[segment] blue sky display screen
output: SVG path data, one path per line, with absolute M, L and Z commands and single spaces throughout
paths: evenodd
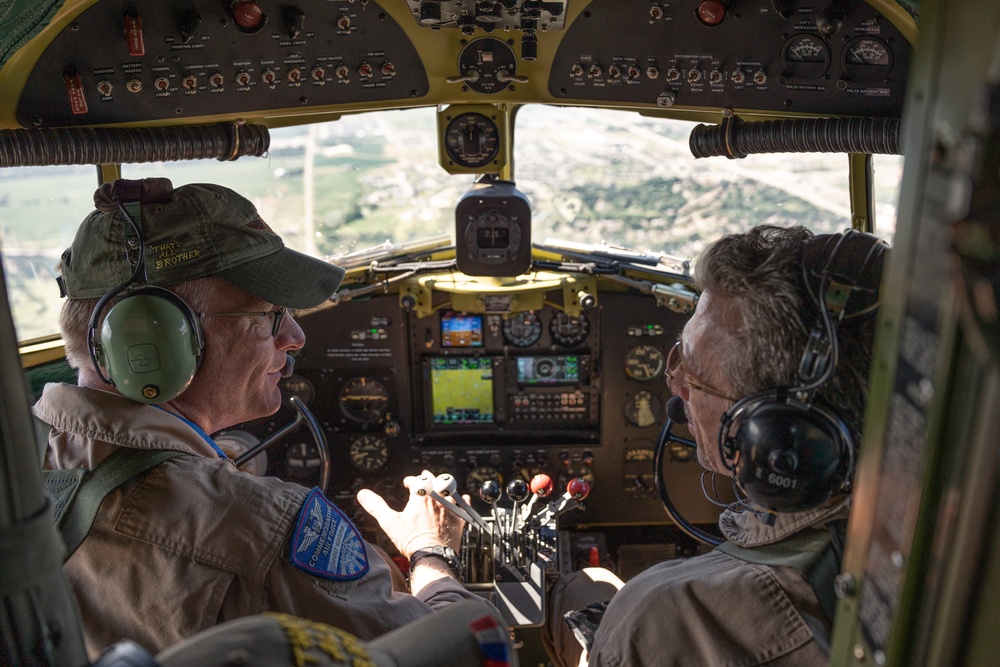
M 441 320 L 441 347 L 481 347 L 483 343 L 483 321 L 481 315 L 468 315 L 444 314 Z
M 433 425 L 488 424 L 494 422 L 493 366 L 490 358 L 464 358 L 434 358 L 430 360 L 430 385 L 432 421 Z

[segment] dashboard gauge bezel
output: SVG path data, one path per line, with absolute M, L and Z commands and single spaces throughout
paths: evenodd
M 649 382 L 661 376 L 666 366 L 666 356 L 660 348 L 649 344 L 641 344 L 630 349 L 626 354 L 624 362 L 624 369 L 627 376 L 636 382 Z M 648 364 L 643 365 L 642 355 L 652 355 L 652 359 L 655 363 L 655 367 L 650 372 Z
M 575 347 L 584 343 L 590 333 L 590 323 L 586 314 L 582 312 L 577 316 L 571 316 L 560 310 L 550 319 L 549 329 L 553 342 L 563 347 Z M 574 332 L 567 334 L 564 330 L 564 326 L 574 326 Z
M 352 422 L 363 424 L 376 423 L 385 417 L 389 407 L 390 395 L 386 385 L 374 377 L 366 375 L 359 375 L 350 378 L 344 382 L 337 396 L 337 401 L 341 414 Z M 358 384 L 364 386 L 364 394 L 350 395 L 348 391 L 355 391 Z

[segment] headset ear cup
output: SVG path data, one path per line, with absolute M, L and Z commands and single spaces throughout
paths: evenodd
M 733 473 L 749 497 L 756 503 L 773 511 L 786 512 L 802 511 L 818 506 L 839 492 L 844 492 L 853 466 L 853 450 L 846 424 L 829 413 L 815 406 L 805 406 L 777 400 L 773 393 L 756 399 L 745 406 L 732 435 L 732 446 L 736 451 L 732 464 Z
M 181 298 L 168 290 L 155 287 L 146 287 L 127 294 L 108 311 L 100 330 L 100 344 L 95 346 L 98 361 L 106 368 L 109 377 L 117 390 L 130 399 L 144 403 L 161 403 L 177 397 L 189 386 L 200 364 L 202 343 L 201 332 L 197 316 Z

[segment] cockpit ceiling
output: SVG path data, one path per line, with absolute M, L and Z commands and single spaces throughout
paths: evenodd
M 0 27 L 0 57 L 8 63 L 0 73 L 0 87 L 16 93 L 17 110 L 5 108 L 0 127 L 38 128 L 122 124 L 188 124 L 238 117 L 281 125 L 298 116 L 457 103 L 541 103 L 629 108 L 656 114 L 684 110 L 790 116 L 900 117 L 915 33 L 911 18 L 891 3 L 875 3 L 892 17 L 861 1 L 795 0 L 680 1 L 616 0 L 541 2 L 522 0 L 492 4 L 499 16 L 477 14 L 490 3 L 424 2 L 325 2 L 302 0 L 296 5 L 250 0 L 228 3 L 194 0 L 183 5 L 112 0 L 41 4 L 17 0 Z

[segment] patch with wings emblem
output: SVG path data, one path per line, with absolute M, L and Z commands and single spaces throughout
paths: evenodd
M 290 561 L 296 567 L 311 574 L 327 579 L 341 581 L 358 579 L 366 574 L 369 568 L 364 541 L 359 532 L 344 513 L 327 499 L 318 488 L 314 488 L 306 498 L 299 513 L 292 539 Z

